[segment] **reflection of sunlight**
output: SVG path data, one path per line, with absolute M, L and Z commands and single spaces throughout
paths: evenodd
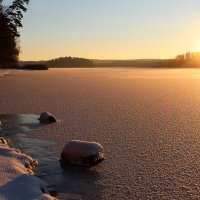
M 196 76 L 196 79 L 200 79 L 200 72 L 198 68 L 196 71 L 197 72 L 194 72 Z
M 134 70 L 131 70 L 123 71 L 117 74 L 115 74 L 115 76 L 110 77 L 116 79 L 148 79 L 159 80 L 157 79 L 164 80 L 199 80 L 200 78 L 200 69 L 191 69 L 187 68 L 189 69 L 148 69 L 142 70 L 138 69 L 133 71 Z

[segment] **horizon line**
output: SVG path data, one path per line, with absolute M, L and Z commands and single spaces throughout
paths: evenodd
M 32 62 L 30 61 L 35 62 L 39 62 L 46 61 L 59 58 L 66 57 L 78 58 L 82 58 L 92 60 L 107 61 L 124 61 L 139 60 L 162 60 L 173 59 L 178 55 L 180 55 L 188 53 L 200 53 L 200 51 L 188 51 L 184 53 L 178 53 L 174 56 L 173 57 L 169 57 L 155 58 L 156 57 L 152 58 L 129 58 L 125 59 L 121 58 L 122 59 L 114 58 L 90 58 L 86 57 L 74 56 L 62 56 L 46 59 L 34 60 L 30 59 L 32 60 L 26 59 L 27 60 L 22 59 L 24 60 L 19 59 L 19 61 L 25 62 L 27 61 Z

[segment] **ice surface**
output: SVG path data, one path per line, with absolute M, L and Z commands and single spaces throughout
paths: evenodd
M 9 148 L 5 139 L 0 137 L 0 199 L 5 200 L 7 199 L 12 200 L 28 200 L 26 199 L 33 200 L 31 199 L 38 200 L 51 200 L 55 199 L 49 195 L 46 183 L 41 180 L 33 175 L 32 168 L 38 163 L 30 157 L 20 152 L 20 151 L 15 149 Z
M 107 160 L 93 169 L 79 169 L 73 166 L 67 166 L 66 170 L 59 172 L 59 163 L 49 159 L 49 164 L 41 170 L 45 175 L 41 178 L 49 183 L 50 187 L 60 192 L 80 195 L 84 199 L 103 200 L 140 199 L 149 200 L 153 199 L 160 200 L 174 199 L 179 200 L 200 199 L 200 123 L 200 69 L 190 70 L 164 69 L 160 70 L 154 69 L 107 69 L 53 69 L 43 72 L 30 71 L 12 72 L 13 76 L 0 79 L 1 83 L 1 100 L 0 107 L 1 113 L 36 113 L 40 114 L 41 110 L 49 110 L 59 118 L 61 122 L 34 130 L 28 137 L 57 141 L 56 146 L 45 149 L 59 156 L 66 142 L 73 138 L 78 140 L 97 141 L 103 145 Z M 160 79 L 113 78 L 113 77 L 154 76 L 153 74 L 161 75 Z M 170 74 L 175 74 L 177 79 L 169 79 Z M 60 199 L 67 200 L 64 194 Z M 15 142 L 18 142 L 16 137 Z

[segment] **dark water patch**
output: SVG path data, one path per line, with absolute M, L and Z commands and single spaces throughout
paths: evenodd
M 31 115 L 25 114 L 1 114 L 0 116 L 0 120 L 2 123 L 2 129 L 0 132 L 0 133 L 3 137 L 4 135 L 6 136 L 20 134 L 29 132 L 33 130 L 41 127 L 45 125 L 45 124 L 40 123 L 38 119 L 40 117 L 37 115 L 29 114 Z
M 0 131 L 0 135 L 8 139 L 13 147 L 14 147 L 21 150 L 26 154 L 40 161 L 45 162 L 46 160 L 55 159 L 55 155 L 47 150 L 48 147 L 57 145 L 55 144 L 57 143 L 50 140 L 43 140 L 36 138 L 32 138 L 27 134 L 30 132 L 46 125 L 48 124 L 40 123 L 38 119 L 39 117 L 38 115 L 30 114 L 2 114 L 1 116 L 0 114 L 0 119 L 2 123 L 2 128 Z
M 4 137 L 9 140 L 12 146 L 18 149 L 22 150 L 22 152 L 30 156 L 39 161 L 39 165 L 36 169 L 35 174 L 43 180 L 48 183 L 50 190 L 52 194 L 56 194 L 59 198 L 64 200 L 69 199 L 101 199 L 102 186 L 98 184 L 98 180 L 100 180 L 100 175 L 102 170 L 101 166 L 97 166 L 91 169 L 75 166 L 61 166 L 59 161 L 60 157 L 60 154 L 50 151 L 48 147 L 56 146 L 58 144 L 56 142 L 49 140 L 44 140 L 31 137 L 28 133 L 36 129 L 41 128 L 47 124 L 40 123 L 38 119 L 40 116 L 31 114 L 29 115 L 25 114 L 13 115 L 4 114 L 0 115 L 0 119 L 3 125 L 0 131 L 0 135 Z
M 68 196 L 69 194 L 73 196 L 80 197 L 80 196 L 84 199 L 101 199 L 101 193 L 102 187 L 97 183 L 100 178 L 101 171 L 101 167 L 97 167 L 93 169 L 89 169 L 87 168 L 75 166 L 70 166 L 62 167 L 59 162 L 56 162 L 50 161 L 45 164 L 44 164 L 37 169 L 37 173 L 39 177 L 48 183 L 51 183 L 50 188 L 50 190 L 55 191 L 60 195 L 64 197 Z M 73 197 L 76 199 L 80 199 L 81 198 L 77 198 Z M 64 199 L 66 198 L 62 198 L 60 199 Z

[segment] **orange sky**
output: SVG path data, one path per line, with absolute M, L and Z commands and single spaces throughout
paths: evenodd
M 179 53 L 183 53 L 189 51 L 200 51 L 200 11 L 199 13 L 200 4 L 200 0 L 170 0 L 166 1 L 154 0 L 108 0 L 92 0 L 73 0 L 59 0 L 59 3 L 54 1 L 44 0 L 43 1 L 35 0 L 30 2 L 27 13 L 24 16 L 23 23 L 24 27 L 21 30 L 21 36 L 20 40 L 21 48 L 20 60 L 44 60 L 62 56 L 67 56 L 82 57 L 100 59 L 123 59 L 146 58 L 170 58 L 174 57 Z

